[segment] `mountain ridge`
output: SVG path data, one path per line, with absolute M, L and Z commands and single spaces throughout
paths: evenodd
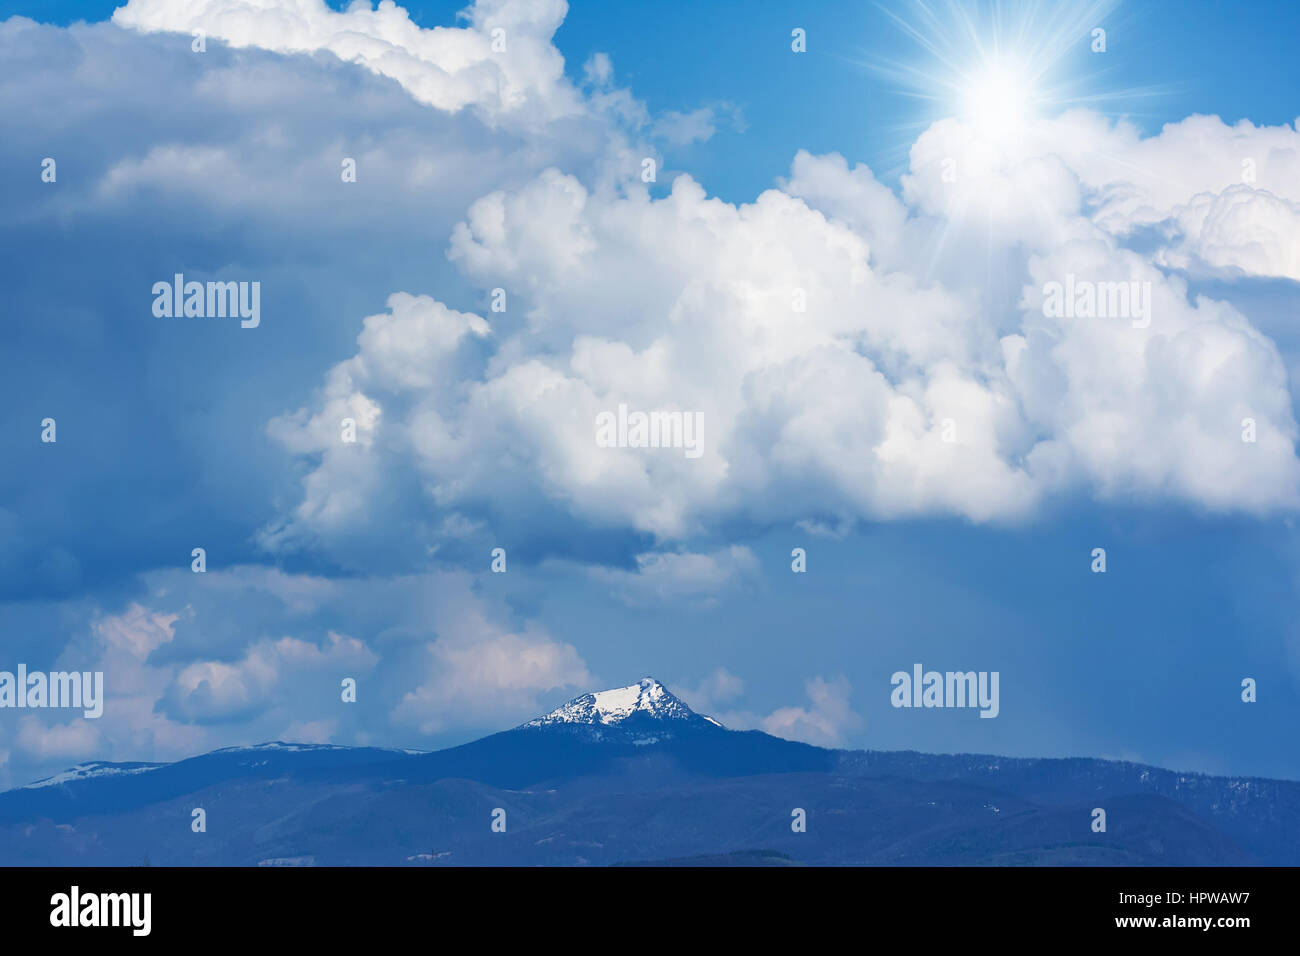
M 655 861 L 790 859 L 799 863 L 946 865 L 1015 863 L 1147 865 L 1156 863 L 1221 865 L 1300 864 L 1300 782 L 1180 773 L 1146 765 L 1089 758 L 1010 758 L 997 755 L 831 750 L 750 731 L 731 730 L 695 712 L 651 676 L 628 686 L 583 695 L 509 730 L 431 752 L 277 742 L 219 750 L 167 764 L 93 762 L 0 795 L 0 856 L 27 864 L 128 863 L 141 845 L 157 863 L 243 865 L 307 859 L 323 864 L 406 865 L 506 864 L 576 865 Z M 219 840 L 195 841 L 189 830 L 189 810 L 202 805 Z M 495 808 L 509 815 L 509 835 L 492 833 L 485 821 Z M 1109 832 L 1091 832 L 1092 811 L 1100 806 L 1109 812 Z M 808 813 L 807 833 L 792 831 L 791 812 L 798 807 Z

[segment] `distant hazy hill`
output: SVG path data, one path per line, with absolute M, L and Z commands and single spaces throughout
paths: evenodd
M 752 732 L 731 731 L 688 707 L 648 677 L 632 686 L 586 695 L 521 726 L 465 745 L 431 753 L 276 743 L 223 750 L 171 764 L 87 764 L 27 787 L 0 793 L 0 858 L 10 864 L 260 865 L 433 865 L 547 864 L 780 865 L 815 864 L 1005 865 L 1300 864 L 1300 782 L 1180 774 L 1141 765 L 1089 759 L 1059 760 L 827 750 Z M 1093 807 L 1107 810 L 1107 833 L 1090 831 Z M 191 810 L 206 810 L 207 833 L 191 832 Z M 792 810 L 806 811 L 807 832 L 791 832 Z M 495 808 L 505 810 L 506 832 L 490 829 Z

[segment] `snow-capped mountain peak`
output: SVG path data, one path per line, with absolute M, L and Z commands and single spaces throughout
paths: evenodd
M 697 721 L 706 720 L 718 726 L 716 722 L 695 713 L 653 677 L 645 677 L 636 684 L 583 695 L 573 699 L 550 713 L 526 722 L 523 727 L 540 727 L 558 724 L 617 725 L 636 715 L 663 721 Z

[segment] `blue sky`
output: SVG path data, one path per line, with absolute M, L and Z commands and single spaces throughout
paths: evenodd
M 0 710 L 0 784 L 90 759 L 160 759 L 272 738 L 435 748 L 514 724 L 575 694 L 653 674 L 724 722 L 837 746 L 1134 759 L 1179 769 L 1300 778 L 1300 756 L 1286 734 L 1300 716 L 1295 444 L 1300 197 L 1295 5 L 1134 4 L 1111 7 L 934 4 L 928 51 L 897 23 L 926 23 L 916 4 L 691 4 L 635 19 L 618 4 L 491 2 L 459 20 L 456 5 L 411 3 L 378 19 L 242 20 L 237 4 L 132 2 L 109 24 L 115 4 L 0 2 L 0 32 L 1 102 L 13 133 L 0 146 L 0 239 L 9 318 L 0 393 L 8 466 L 0 476 L 0 667 L 104 669 L 110 701 L 101 721 Z M 589 416 L 617 404 L 702 411 L 707 454 L 592 447 Z M 919 661 L 931 668 L 1001 672 L 1001 715 L 891 708 L 889 675 Z M 151 285 L 178 272 L 198 280 L 259 280 L 263 323 L 153 317 Z M 1044 285 L 1066 277 L 1151 283 L 1150 329 L 1114 317 L 1058 324 L 1041 305 Z M 1037 93 L 1011 130 L 985 122 L 965 91 L 991 70 L 961 29 L 968 18 L 999 65 L 1051 50 Z M 396 55 L 357 62 L 339 36 L 360 36 Z M 498 22 L 511 42 L 504 59 L 482 53 Z M 339 702 L 339 677 L 359 677 L 358 703 Z M 359 443 L 338 445 L 341 418 L 359 422 Z M 1087 24 L 1107 29 L 1107 52 L 1091 52 Z M 340 182 L 339 159 L 357 157 L 357 183 Z M 507 574 L 487 570 L 496 546 L 509 552 Z M 38 442 L 44 417 L 58 420 L 58 442 Z M 207 28 L 208 52 L 192 53 L 188 32 Z M 790 572 L 793 547 L 808 550 L 808 573 Z M 950 417 L 960 438 L 950 451 L 937 436 Z M 208 572 L 190 572 L 194 546 L 207 548 Z M 1242 678 L 1258 680 L 1258 702 L 1240 701 Z M 57 158 L 57 183 L 39 179 L 44 156 Z M 1107 573 L 1089 571 L 1094 547 L 1107 549 Z M 807 53 L 790 51 L 792 28 L 807 30 Z M 507 290 L 507 311 L 491 312 L 492 289 Z M 1248 413 L 1260 439 L 1239 439 Z

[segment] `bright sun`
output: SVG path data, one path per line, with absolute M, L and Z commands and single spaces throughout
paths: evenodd
M 1032 79 L 1010 64 L 997 63 L 988 65 L 969 79 L 965 90 L 964 115 L 980 134 L 993 139 L 1002 139 L 1017 132 L 1029 118 L 1033 99 Z
M 1098 25 L 1105 22 L 1120 0 L 1074 0 L 1067 4 L 1051 0 L 896 0 L 883 12 L 916 47 L 901 60 L 873 53 L 863 65 L 891 80 L 902 93 L 931 103 L 929 110 L 919 111 L 914 123 L 898 127 L 906 132 L 906 143 L 900 143 L 899 152 L 904 156 L 921 131 L 939 120 L 956 117 L 989 144 L 1010 144 L 1037 119 L 1080 104 L 1096 109 L 1104 97 L 1088 88 L 1103 71 L 1094 70 L 1096 59 L 1083 61 Z M 1107 91 L 1104 100 L 1148 94 L 1137 89 Z M 1084 61 L 1090 68 L 1076 69 Z

